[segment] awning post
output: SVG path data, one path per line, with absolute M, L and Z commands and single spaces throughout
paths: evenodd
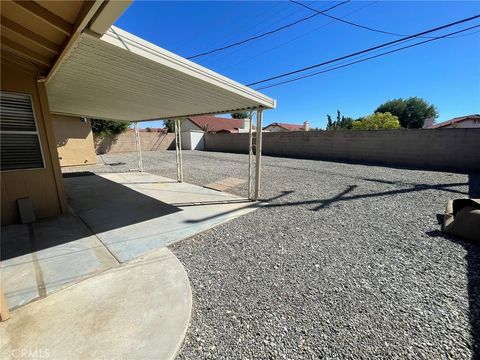
M 252 164 L 253 160 L 253 111 L 251 111 L 249 115 L 249 137 L 248 158 L 248 199 L 252 200 L 253 199 L 252 195 L 253 191 L 252 192 L 253 184 L 253 179 L 252 172 L 253 168 Z
M 141 142 L 139 132 L 139 126 L 138 122 L 135 122 L 134 125 L 135 142 L 136 146 L 137 154 L 138 167 L 140 172 L 143 172 L 143 162 L 142 155 Z
M 255 181 L 255 185 L 254 200 L 258 200 L 260 187 L 261 167 L 262 140 L 262 126 L 263 110 L 260 108 L 257 112 L 257 118 L 256 141 L 256 164 Z
M 179 182 L 183 182 L 183 161 L 182 154 L 181 133 L 181 119 L 176 119 L 174 120 L 175 132 L 176 156 L 177 172 L 177 181 Z

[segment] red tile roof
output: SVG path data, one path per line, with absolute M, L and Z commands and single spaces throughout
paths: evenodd
M 295 131 L 304 130 L 304 125 L 293 124 L 283 123 L 279 123 L 275 122 L 265 127 L 264 129 L 268 129 L 268 127 L 272 126 L 276 126 L 284 128 L 286 130 L 291 131 Z
M 198 127 L 203 130 L 209 132 L 229 132 L 234 133 L 238 132 L 238 129 L 243 128 L 244 123 L 244 119 L 222 118 L 211 116 L 197 116 L 187 118 Z
M 455 118 L 436 124 L 433 124 L 433 125 L 429 127 L 429 129 L 445 127 L 453 124 L 469 120 L 480 120 L 480 115 L 478 114 L 471 114 L 473 115 L 469 115 Z

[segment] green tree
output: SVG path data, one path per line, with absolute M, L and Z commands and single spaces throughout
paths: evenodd
M 347 129 L 351 129 L 352 127 L 352 123 L 354 122 L 354 118 L 342 116 L 340 111 L 338 109 L 337 111 L 337 116 L 335 121 L 332 121 L 331 115 L 327 115 L 327 125 L 326 130 L 336 130 L 343 129 L 341 130 Z
M 405 128 L 422 128 L 424 124 L 425 119 L 430 118 L 438 118 L 438 113 L 436 107 L 432 104 L 430 104 L 422 98 L 415 97 L 411 97 L 406 99 L 399 98 L 388 101 L 378 107 L 375 112 L 385 113 L 388 112 L 398 117 L 401 126 Z
M 117 135 L 122 133 L 126 131 L 130 125 L 130 122 L 120 121 L 112 121 L 96 119 L 91 119 L 91 123 L 92 131 L 95 135 Z
M 352 130 L 375 130 L 392 129 L 396 129 L 400 128 L 400 125 L 398 117 L 393 115 L 388 112 L 384 113 L 376 113 L 365 117 L 361 120 L 354 121 L 352 124 Z
M 249 112 L 234 112 L 236 113 L 231 113 L 231 117 L 235 119 L 245 119 L 249 118 Z
M 174 120 L 164 120 L 163 122 L 164 126 L 167 130 L 167 131 L 172 133 L 176 131 L 175 130 Z
M 327 123 L 326 130 L 334 130 L 334 124 L 332 120 L 330 115 L 327 115 Z

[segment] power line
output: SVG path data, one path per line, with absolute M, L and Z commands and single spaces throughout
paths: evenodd
M 301 38 L 319 30 L 327 26 L 336 22 L 335 19 L 331 21 L 323 24 L 307 32 L 267 49 L 250 57 L 246 58 L 234 63 L 227 66 L 220 67 L 219 69 L 226 69 L 231 67 L 236 66 L 242 63 L 248 62 L 260 56 L 270 52 L 283 46 L 293 42 Z M 367 4 L 342 16 L 349 16 L 375 4 L 375 3 L 379 1 L 368 2 Z
M 408 35 L 402 34 L 400 34 L 373 28 L 371 27 L 359 24 L 340 18 L 327 14 L 321 13 L 322 15 L 338 21 L 341 22 L 357 27 L 371 31 L 386 34 L 388 35 L 399 36 L 403 37 Z M 319 10 L 295 0 L 288 0 L 291 2 L 308 9 L 314 12 L 319 12 Z
M 405 34 L 401 34 L 382 30 L 363 25 L 356 23 L 340 18 L 327 14 L 321 13 L 321 15 L 335 20 L 341 22 L 360 28 L 375 32 L 401 37 L 408 36 Z M 291 2 L 298 5 L 310 10 L 314 12 L 318 12 L 320 11 L 310 6 L 295 0 L 288 0 Z M 436 38 L 433 36 L 419 36 L 419 38 Z
M 457 21 L 444 25 L 428 30 L 396 40 L 392 41 L 379 45 L 350 54 L 346 55 L 330 60 L 323 62 L 299 69 L 285 73 L 261 80 L 249 84 L 246 86 L 251 86 L 266 82 L 287 76 L 302 72 L 325 65 L 359 55 L 394 44 L 398 43 L 427 34 L 450 27 L 466 22 L 471 21 L 480 17 L 480 15 L 474 15 L 474 16 Z
M 376 58 L 380 57 L 403 50 L 445 38 L 449 36 L 454 35 L 480 27 L 480 25 L 476 25 L 464 29 L 437 37 L 426 40 L 413 44 L 405 46 L 386 52 L 365 58 L 351 62 L 341 65 L 326 69 L 292 79 L 287 80 L 274 84 L 258 88 L 255 90 L 261 90 L 278 86 L 280 85 L 297 81 L 331 71 L 350 66 Z
M 327 12 L 335 8 L 351 1 L 352 0 L 347 0 L 332 6 L 322 11 L 317 12 L 311 15 L 298 20 L 280 27 L 252 37 L 221 47 L 208 51 L 199 53 L 186 58 L 189 60 L 200 57 L 204 56 L 233 47 L 255 40 L 272 34 L 285 29 L 296 25 L 310 19 L 315 17 L 325 12 Z
M 303 8 L 295 6 L 293 11 L 290 3 L 286 2 L 278 2 L 281 4 L 287 4 L 291 8 L 284 9 L 277 14 L 279 14 L 285 10 L 289 10 L 289 13 L 279 18 L 268 24 L 267 25 L 267 20 L 271 19 L 275 15 L 268 17 L 262 19 L 262 23 L 260 27 L 257 27 L 256 31 L 247 35 L 237 34 L 236 39 L 230 38 L 229 42 L 237 41 L 243 36 L 238 35 L 249 36 L 255 36 L 271 29 L 275 25 L 282 22 L 284 19 L 291 18 L 296 14 L 305 10 Z M 239 47 L 232 49 L 232 51 L 219 52 L 208 57 L 203 64 L 208 64 L 210 65 L 219 61 L 227 57 L 231 56 L 240 51 L 245 47 Z M 250 46 L 254 44 L 254 42 L 244 45 L 246 46 Z M 329 5 L 335 3 L 337 1 L 332 1 L 327 4 Z M 310 3 L 310 5 L 315 2 L 320 0 L 315 0 Z M 214 45 L 218 47 L 218 42 Z M 260 14 L 261 17 L 264 14 Z M 225 38 L 223 42 L 225 44 Z M 213 46 L 209 47 L 212 48 Z
M 253 22 L 262 17 L 262 25 L 272 18 L 285 11 L 287 8 L 283 8 L 278 11 L 273 11 L 281 5 L 286 3 L 281 2 L 277 2 L 274 6 L 269 8 L 269 10 L 274 12 L 269 14 L 268 12 L 258 13 L 251 17 L 241 23 L 241 29 L 239 30 L 245 30 L 248 32 L 249 36 L 253 36 L 259 33 L 264 29 L 257 25 L 259 22 L 253 23 Z M 235 27 L 231 27 L 228 32 L 222 33 L 222 37 L 220 37 L 212 44 L 205 48 L 211 48 L 219 46 L 227 41 L 230 42 L 236 41 L 240 38 L 237 24 Z M 203 49 L 200 51 L 208 51 Z M 242 2 L 237 2 L 238 5 Z M 241 34 L 244 31 L 240 31 Z

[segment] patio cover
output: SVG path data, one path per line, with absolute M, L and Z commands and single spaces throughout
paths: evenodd
M 175 118 L 199 115 L 228 113 L 242 110 L 275 108 L 275 100 L 131 34 L 113 26 L 102 36 L 87 30 L 83 33 L 56 72 L 47 83 L 47 89 L 51 112 L 61 114 L 115 120 L 136 121 Z

